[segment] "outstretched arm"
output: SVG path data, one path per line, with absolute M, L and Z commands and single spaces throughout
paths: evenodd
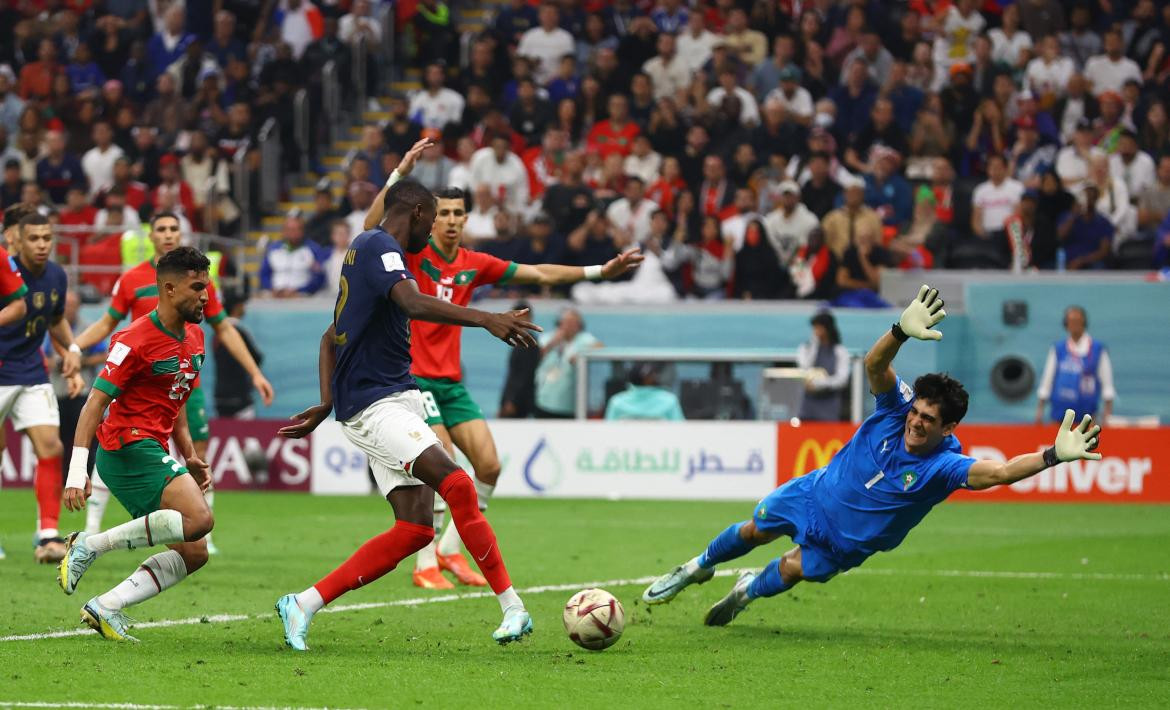
M 1090 416 L 1086 414 L 1078 426 L 1074 421 L 1075 414 L 1070 408 L 1065 414 L 1053 446 L 1041 452 L 1019 455 L 1006 462 L 983 460 L 973 463 L 968 472 L 967 487 L 973 489 L 980 490 L 999 485 L 1008 485 L 1036 474 L 1061 462 L 1082 459 L 1100 460 L 1102 455 L 1094 452 L 1098 445 L 1101 427 L 1094 424 Z
M 443 300 L 422 294 L 413 279 L 402 279 L 390 289 L 391 300 L 412 320 L 422 320 L 437 323 L 470 327 L 480 327 L 487 330 L 494 336 L 513 346 L 535 347 L 537 343 L 530 331 L 542 331 L 539 327 L 527 320 L 528 309 L 503 313 L 492 313 L 454 305 Z
M 379 192 L 370 207 L 363 223 L 363 229 L 367 230 L 372 229 L 380 224 L 384 216 L 384 201 L 386 194 L 392 185 L 401 179 L 407 177 L 411 172 L 416 161 L 423 151 L 433 143 L 431 139 L 425 138 L 416 142 L 403 157 L 399 164 L 390 174 L 385 185 Z
M 508 283 L 522 285 L 530 284 L 544 286 L 550 286 L 572 284 L 585 280 L 612 280 L 638 267 L 644 259 L 638 247 L 634 247 L 609 260 L 606 264 L 583 267 L 552 264 L 518 264 L 515 272 Z
M 880 337 L 864 358 L 864 364 L 871 391 L 875 396 L 890 391 L 896 385 L 896 375 L 891 365 L 902 344 L 911 337 L 923 340 L 941 340 L 942 332 L 930 329 L 947 316 L 937 290 L 923 284 L 918 294 L 891 329 Z

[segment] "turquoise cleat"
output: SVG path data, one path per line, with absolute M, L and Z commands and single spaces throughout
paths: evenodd
M 279 599 L 275 607 L 283 623 L 285 632 L 285 641 L 288 646 L 297 651 L 307 651 L 306 637 L 312 616 L 304 611 L 298 603 L 294 594 L 287 594 Z
M 100 604 L 96 596 L 83 606 L 80 613 L 81 621 L 97 632 L 104 638 L 115 641 L 126 642 L 137 642 L 138 639 L 130 635 L 128 631 L 134 621 L 122 611 L 107 609 Z
M 714 575 L 714 570 L 699 567 L 692 562 L 676 567 L 670 572 L 658 578 L 644 591 L 642 598 L 645 603 L 652 605 L 666 603 L 670 601 L 684 589 L 692 584 L 702 584 L 710 580 Z
M 82 576 L 98 556 L 86 546 L 85 541 L 88 533 L 82 532 L 74 532 L 68 536 L 65 542 L 65 554 L 59 563 L 58 572 L 58 584 L 67 595 L 73 594 Z
M 493 633 L 491 638 L 502 645 L 521 640 L 525 636 L 531 634 L 533 630 L 533 623 L 529 613 L 523 608 L 506 612 L 503 620 L 498 628 Z

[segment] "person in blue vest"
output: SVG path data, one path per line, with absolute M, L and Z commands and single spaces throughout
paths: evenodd
M 1098 420 L 1098 410 L 1104 415 L 1100 421 L 1107 422 L 1111 415 L 1115 396 L 1112 366 L 1106 346 L 1087 334 L 1087 313 L 1081 306 L 1071 305 L 1065 309 L 1063 323 L 1069 337 L 1065 340 L 1056 342 L 1049 350 L 1037 393 L 1038 401 L 1035 420 L 1038 425 L 1048 421 L 1061 421 L 1065 409 L 1072 409 L 1078 419 L 1087 414 Z

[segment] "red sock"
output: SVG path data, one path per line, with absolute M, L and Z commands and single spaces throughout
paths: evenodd
M 38 506 L 38 531 L 43 530 L 56 529 L 58 525 L 63 493 L 62 458 L 58 457 L 38 459 L 35 474 L 35 490 Z
M 457 530 L 464 544 L 472 555 L 495 593 L 499 594 L 512 586 L 499 549 L 494 532 L 479 508 L 478 496 L 473 482 L 467 473 L 460 469 L 447 476 L 439 487 L 438 492 L 447 504 Z
M 434 528 L 398 520 L 391 529 L 367 541 L 348 559 L 333 571 L 314 585 L 326 604 L 347 592 L 373 582 L 396 567 L 400 561 L 426 546 L 434 537 Z

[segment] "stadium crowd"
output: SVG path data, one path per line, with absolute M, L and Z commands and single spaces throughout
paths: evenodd
M 854 306 L 878 305 L 882 269 L 1149 269 L 1170 266 L 1170 3 L 1147 0 L 908 0 L 897 2 L 857 0 L 560 0 L 537 5 L 523 0 L 488 5 L 417 0 L 395 4 L 394 66 L 420 68 L 422 89 L 406 94 L 379 90 L 392 73 L 370 63 L 367 93 L 390 117 L 363 130 L 360 145 L 345 158 L 345 197 L 336 202 L 329 181 L 319 184 L 314 212 L 287 216 L 282 235 L 261 258 L 261 289 L 278 297 L 328 293 L 344 249 L 381 184 L 408 148 L 423 136 L 435 141 L 411 175 L 433 189 L 458 185 L 473 198 L 465 232 L 468 245 L 515 261 L 591 265 L 638 244 L 648 261 L 628 283 L 580 285 L 572 296 L 583 302 L 643 302 L 690 298 L 807 298 Z M 371 0 L 172 2 L 77 2 L 6 3 L 2 22 L 13 29 L 0 44 L 0 200 L 52 203 L 58 221 L 83 234 L 91 226 L 124 224 L 155 208 L 180 211 L 194 229 L 231 234 L 237 212 L 225 166 L 270 116 L 289 134 L 292 94 L 302 86 L 318 92 L 325 61 L 350 62 L 349 41 L 389 46 Z M 462 32 L 460 10 L 490 8 L 486 31 Z M 286 169 L 296 169 L 295 151 L 285 151 Z

